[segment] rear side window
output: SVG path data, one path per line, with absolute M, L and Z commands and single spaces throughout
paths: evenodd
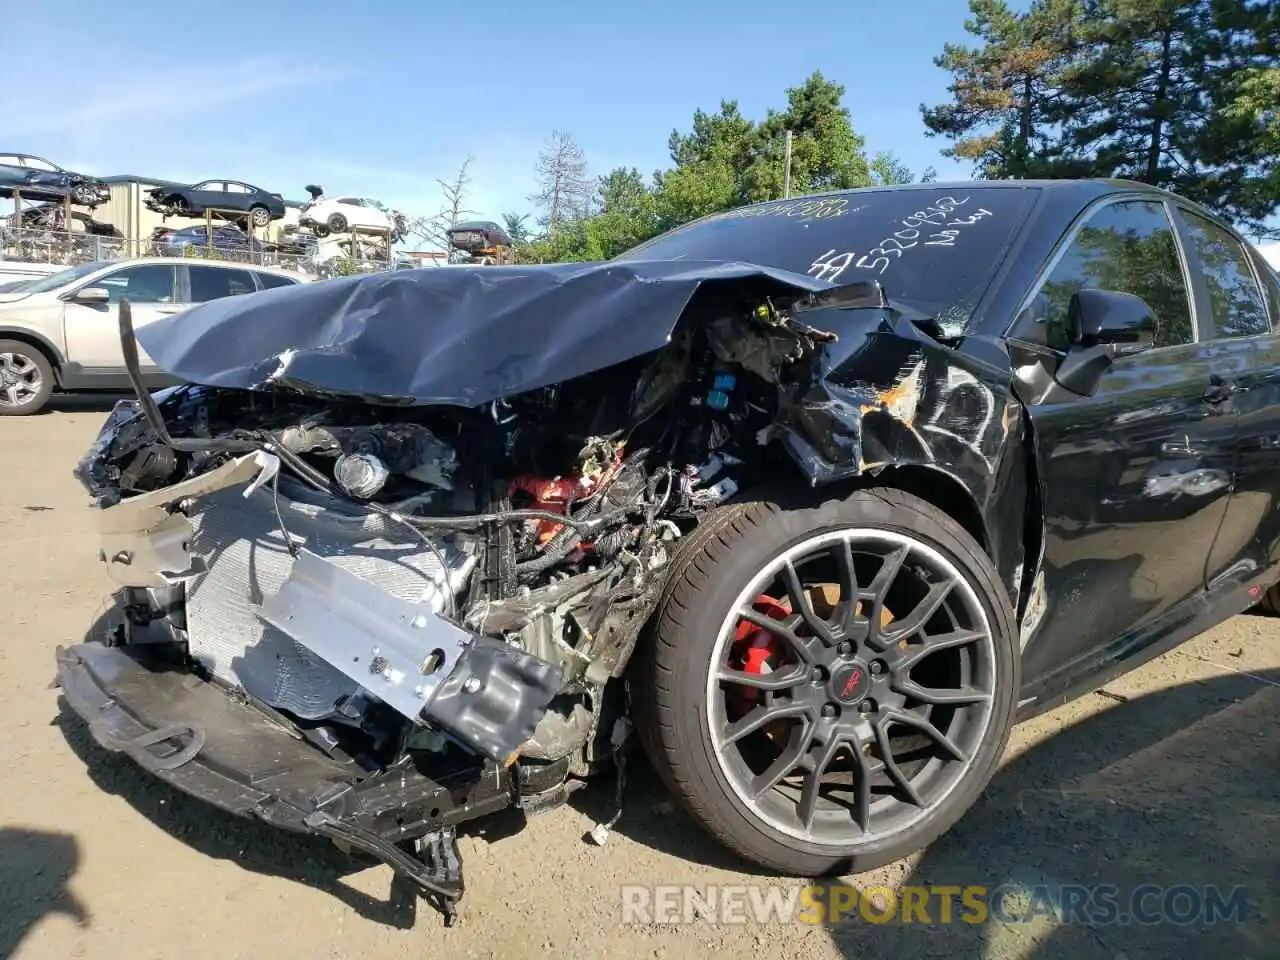
M 274 274 L 259 272 L 257 276 L 263 288 L 266 289 L 296 285 L 296 281 Z
M 189 272 L 192 302 L 199 303 L 230 296 L 256 292 L 256 287 L 251 273 L 246 270 L 200 266 L 188 266 Z
M 1199 266 L 1209 294 L 1216 338 L 1234 338 L 1250 336 L 1268 332 L 1267 308 L 1244 247 L 1232 234 L 1208 220 L 1183 209 L 1182 215 L 1199 257 Z
M 1051 272 L 1031 306 L 1032 322 L 1018 334 L 1064 352 L 1073 342 L 1069 318 L 1069 305 L 1073 294 L 1084 289 L 1110 290 L 1140 296 L 1154 312 L 1157 326 L 1154 346 L 1163 347 L 1189 343 L 1194 340 L 1190 301 L 1172 227 L 1162 203 L 1149 201 L 1123 201 L 1105 206 L 1092 215 L 1073 240 Z
M 1263 290 L 1270 309 L 1271 323 L 1273 329 L 1280 327 L 1280 278 L 1272 267 L 1259 255 L 1255 253 L 1254 262 L 1258 275 L 1262 278 Z

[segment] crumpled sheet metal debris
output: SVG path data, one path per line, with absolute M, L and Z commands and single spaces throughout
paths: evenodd
M 746 263 L 713 261 L 631 261 L 446 270 L 408 270 L 331 280 L 210 301 L 138 329 L 137 339 L 159 368 L 183 380 L 213 386 L 251 388 L 274 384 L 312 392 L 406 403 L 475 406 L 578 377 L 665 347 L 690 300 L 702 285 L 722 281 L 751 281 L 757 297 L 829 290 L 831 283 L 800 274 Z

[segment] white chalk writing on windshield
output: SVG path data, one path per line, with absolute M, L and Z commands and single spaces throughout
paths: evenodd
M 861 208 L 849 208 L 848 198 L 826 197 L 757 204 L 730 211 L 722 215 L 723 219 L 733 219 L 755 217 L 788 217 L 800 222 L 827 219 L 844 216 Z
M 960 199 L 950 196 L 939 197 L 933 204 L 904 218 L 899 222 L 901 227 L 862 255 L 855 251 L 841 251 L 837 248 L 830 249 L 815 259 L 808 269 L 808 274 L 834 283 L 851 266 L 883 274 L 894 261 L 903 257 L 909 251 L 921 245 L 953 247 L 963 227 L 970 226 L 994 214 L 989 210 L 979 209 L 969 216 L 956 215 L 958 208 L 968 203 L 971 197 Z

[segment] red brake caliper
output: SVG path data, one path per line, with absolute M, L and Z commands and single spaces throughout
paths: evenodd
M 770 673 L 783 662 L 783 648 L 777 637 L 769 631 L 747 620 L 741 620 L 737 627 L 735 637 L 735 654 L 744 672 L 754 674 Z M 768 595 L 759 595 L 753 605 L 753 609 L 771 619 L 782 620 L 790 615 L 790 610 Z M 735 692 L 741 706 L 749 707 L 757 701 L 759 692 L 747 687 L 737 687 Z

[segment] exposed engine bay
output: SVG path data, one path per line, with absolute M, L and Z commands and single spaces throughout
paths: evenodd
M 162 586 L 131 585 L 123 628 L 130 642 L 183 645 L 198 669 L 306 725 L 308 736 L 329 750 L 345 750 L 371 771 L 385 769 L 402 751 L 438 749 L 440 733 L 421 721 L 422 697 L 411 694 L 423 671 L 392 681 L 382 671 L 400 669 L 386 651 L 331 651 L 280 621 L 279 598 L 312 601 L 289 576 L 299 556 L 310 554 L 342 576 L 340 590 L 357 578 L 474 634 L 499 639 L 557 670 L 551 706 L 524 744 L 453 730 L 463 746 L 499 761 L 519 747 L 521 758 L 550 763 L 580 752 L 601 721 L 605 684 L 620 674 L 656 597 L 674 544 L 692 525 L 743 486 L 769 474 L 769 457 L 756 438 L 773 421 L 777 389 L 726 357 L 715 338 L 690 326 L 668 352 L 476 409 L 395 408 L 293 395 L 191 386 L 171 389 L 157 405 L 173 439 L 255 443 L 279 464 L 248 492 L 232 487 L 183 500 L 176 507 L 191 523 L 190 567 Z M 232 450 L 178 451 L 159 438 L 137 401 L 120 404 L 79 473 L 102 507 L 157 493 L 234 461 Z M 788 349 L 799 359 L 807 338 L 792 332 Z M 530 703 L 526 715 L 536 720 L 548 703 Z M 109 555 L 108 566 L 135 569 Z

